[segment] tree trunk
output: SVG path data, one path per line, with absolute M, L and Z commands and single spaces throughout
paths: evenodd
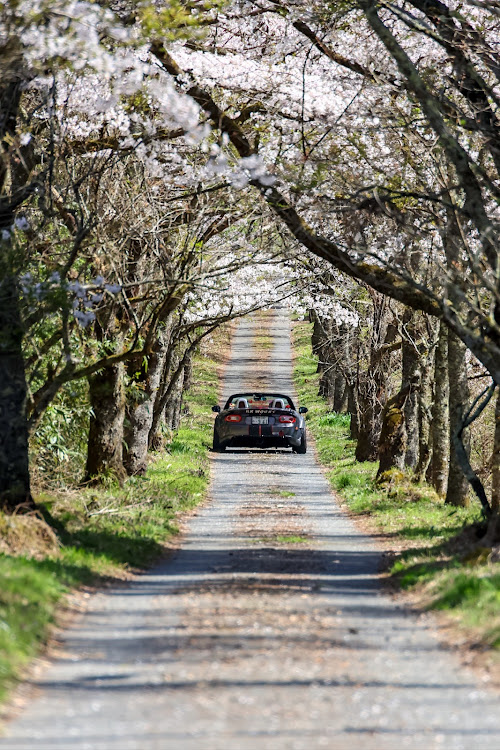
M 379 467 L 377 473 L 377 479 L 383 478 L 383 474 L 393 468 L 403 470 L 405 464 L 406 444 L 406 432 L 404 410 L 405 404 L 411 392 L 411 385 L 407 382 L 398 393 L 387 401 L 383 411 L 379 448 Z
M 334 385 L 332 406 L 334 411 L 338 413 L 344 412 L 347 404 L 348 392 L 345 380 L 343 376 L 340 372 L 336 371 L 334 377 Z
M 380 432 L 380 405 L 376 403 L 372 393 L 368 393 L 363 400 L 360 412 L 360 420 L 358 432 L 358 439 L 355 454 L 356 460 L 362 462 L 376 460 L 378 453 L 378 447 Z
M 176 429 L 178 425 L 185 373 L 186 367 L 190 368 L 190 364 L 193 353 L 203 337 L 215 329 L 206 329 L 204 334 L 191 341 L 184 351 L 182 358 L 177 351 L 170 357 L 168 367 L 165 368 L 164 383 L 161 394 L 157 398 L 155 403 L 153 424 L 150 433 L 150 444 L 156 441 L 157 432 L 162 422 L 170 429 Z
M 310 314 L 313 321 L 312 344 L 313 354 L 318 357 L 317 371 L 320 375 L 318 395 L 324 398 L 328 401 L 330 400 L 332 368 L 328 363 L 330 358 L 329 333 L 323 322 L 313 309 Z
M 358 397 L 360 420 L 358 442 L 355 455 L 357 461 L 377 461 L 382 419 L 383 406 L 386 402 L 388 395 L 387 388 L 388 382 L 387 373 L 390 367 L 392 348 L 397 335 L 397 328 L 392 322 L 387 300 L 381 295 L 371 290 L 370 294 L 372 301 L 373 311 L 372 326 L 368 356 L 368 366 L 365 373 L 358 380 Z
M 192 360 L 192 355 L 190 354 L 187 360 L 182 373 L 179 378 L 173 412 L 173 418 L 171 428 L 175 430 L 179 429 L 181 422 L 181 418 L 183 411 L 184 396 L 191 386 L 192 384 L 193 367 Z
M 491 504 L 492 512 L 498 514 L 500 511 L 500 386 L 497 384 L 497 393 L 495 413 L 494 445 L 492 455 L 492 483 Z
M 487 532 L 482 542 L 487 546 L 492 546 L 500 540 L 500 386 L 497 385 L 497 393 L 495 413 L 495 420 L 494 443 L 492 455 L 492 479 L 491 508 L 492 512 L 488 524 Z
M 414 383 L 420 378 L 420 354 L 417 347 L 418 334 L 417 317 L 418 313 L 407 308 L 404 313 L 403 318 L 404 333 L 402 344 L 402 384 Z M 418 462 L 419 452 L 419 392 L 416 388 L 412 388 L 409 393 L 404 406 L 404 414 L 406 434 L 405 466 L 414 470 Z
M 123 431 L 125 411 L 124 365 L 120 363 L 111 367 L 105 368 L 88 378 L 89 386 L 89 395 L 92 412 L 90 420 L 85 478 L 88 481 L 96 480 L 100 477 L 113 474 L 120 480 L 124 478 L 123 460 Z
M 348 397 L 347 406 L 348 412 L 351 416 L 350 423 L 350 438 L 353 440 L 357 440 L 359 435 L 359 410 L 357 402 L 355 387 L 350 384 L 346 385 Z
M 35 508 L 30 489 L 28 428 L 27 421 L 27 385 L 22 347 L 24 332 L 20 312 L 19 289 L 16 275 L 19 261 L 10 239 L 0 240 L 0 501 L 0 509 L 10 512 L 22 507 L 27 510 Z M 8 231 L 14 222 L 14 211 L 23 199 L 22 195 L 32 176 L 25 160 L 18 158 L 19 149 L 12 149 L 18 124 L 22 94 L 29 79 L 21 54 L 14 43 L 3 67 L 0 85 L 0 138 L 2 154 L 0 161 L 0 192 L 2 196 L 0 218 L 0 228 Z
M 19 308 L 18 288 L 13 278 L 3 280 L 0 286 L 0 417 L 1 421 L 0 438 L 0 508 L 5 511 L 12 511 L 21 505 L 30 508 L 35 507 L 31 497 L 30 488 L 27 418 L 26 405 L 27 389 L 22 348 L 23 332 Z
M 440 322 L 438 342 L 435 355 L 434 376 L 434 391 L 432 411 L 431 439 L 432 445 L 432 460 L 430 476 L 430 481 L 439 495 L 445 497 L 447 488 L 448 466 L 450 449 L 449 418 L 449 389 L 448 366 L 448 329 L 444 323 Z
M 424 481 L 432 458 L 431 425 L 432 384 L 433 370 L 433 358 L 432 353 L 428 353 L 425 361 L 421 361 L 421 375 L 420 386 L 418 396 L 418 415 L 419 425 L 418 429 L 419 439 L 419 456 L 417 465 L 415 468 L 415 478 L 418 483 Z
M 309 311 L 309 316 L 313 324 L 311 336 L 312 351 L 313 355 L 318 357 L 319 361 L 317 371 L 321 372 L 321 350 L 324 342 L 323 329 L 319 318 L 313 309 Z
M 448 484 L 445 502 L 457 506 L 466 506 L 469 486 L 458 461 L 454 445 L 454 439 L 460 428 L 465 408 L 469 397 L 467 376 L 466 347 L 450 329 L 448 335 L 448 363 L 450 446 Z M 450 205 L 447 209 L 447 220 L 443 237 L 443 245 L 449 267 L 459 268 L 461 263 L 461 251 L 463 246 L 460 228 L 454 208 Z M 463 311 L 463 304 L 454 286 L 450 283 L 448 291 L 450 301 L 457 311 Z M 466 453 L 468 453 L 468 429 L 462 434 L 462 439 Z
M 180 404 L 182 397 L 184 377 L 184 368 L 178 372 L 175 382 L 171 382 L 169 396 L 165 406 L 164 419 L 165 426 L 169 431 L 173 431 L 178 428 L 180 419 Z
M 183 394 L 190 389 L 193 383 L 193 356 L 194 355 L 190 354 L 187 359 L 184 367 L 183 388 Z
M 448 342 L 449 407 L 450 423 L 450 454 L 447 491 L 445 503 L 457 506 L 468 506 L 468 500 L 469 484 L 457 459 L 453 443 L 453 436 L 457 434 L 462 423 L 464 413 L 469 397 L 467 374 L 466 347 L 455 334 L 449 331 Z M 469 453 L 469 430 L 465 430 L 463 437 L 464 447 Z
M 156 397 L 153 412 L 153 419 L 149 436 L 149 448 L 157 447 L 161 445 L 161 426 L 167 426 L 166 414 L 167 408 L 167 402 L 171 396 L 168 393 L 170 381 L 179 364 L 179 359 L 178 352 L 175 348 L 171 348 L 167 355 L 164 365 L 159 387 Z
M 125 441 L 126 449 L 124 465 L 129 475 L 143 474 L 146 470 L 150 431 L 153 425 L 154 407 L 164 369 L 167 351 L 170 341 L 170 328 L 159 333 L 153 352 L 147 359 L 147 367 L 144 372 L 143 389 L 139 391 L 139 398 L 129 403 L 127 407 L 127 424 L 125 432 Z
M 359 408 L 357 396 L 357 389 L 355 369 L 352 353 L 352 331 L 348 328 L 338 328 L 338 340 L 340 344 L 338 348 L 338 364 L 342 363 L 342 370 L 345 383 L 347 406 L 347 412 L 351 415 L 350 424 L 350 436 L 352 440 L 357 440 L 359 432 Z
M 169 413 L 170 421 L 169 426 L 171 430 L 175 430 L 179 429 L 181 416 L 182 403 L 186 373 L 185 368 L 180 376 L 172 395 L 171 402 L 170 415 Z

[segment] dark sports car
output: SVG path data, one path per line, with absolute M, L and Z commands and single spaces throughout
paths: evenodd
M 214 426 L 213 443 L 213 451 L 223 451 L 228 447 L 242 446 L 263 448 L 270 447 L 291 447 L 294 452 L 305 454 L 307 449 L 305 422 L 304 414 L 308 411 L 306 407 L 296 409 L 291 398 L 283 394 L 247 392 L 230 395 L 222 411 L 220 406 L 215 406 L 211 409 L 217 413 Z

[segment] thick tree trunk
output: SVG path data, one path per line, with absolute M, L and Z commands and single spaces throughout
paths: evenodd
M 374 366 L 369 368 L 364 378 L 363 388 L 358 389 L 358 412 L 359 416 L 358 435 L 355 456 L 357 461 L 377 461 L 382 421 L 383 404 L 386 399 L 386 373 L 384 367 L 387 363 L 385 357 L 380 357 Z
M 417 317 L 418 313 L 407 308 L 404 313 L 403 320 L 404 332 L 402 344 L 402 384 L 413 383 L 420 377 L 420 354 L 417 347 L 418 334 Z M 406 434 L 405 466 L 414 470 L 418 462 L 419 452 L 419 394 L 418 389 L 412 388 L 409 393 L 404 406 L 404 414 Z
M 453 436 L 457 434 L 462 422 L 465 409 L 469 399 L 469 393 L 467 376 L 466 347 L 455 334 L 449 331 L 448 340 L 449 405 L 450 425 L 450 454 L 447 491 L 445 502 L 456 506 L 466 506 L 468 502 L 469 484 L 457 459 L 453 443 Z M 462 437 L 467 454 L 469 451 L 469 430 L 467 429 Z
M 159 334 L 154 350 L 147 360 L 147 368 L 144 373 L 143 386 L 138 399 L 128 404 L 127 409 L 127 424 L 125 432 L 125 442 L 126 450 L 124 464 L 128 474 L 133 475 L 142 474 L 146 471 L 150 432 L 153 424 L 155 402 L 163 373 L 167 351 L 170 341 L 170 329 L 166 329 Z
M 89 394 L 92 411 L 90 422 L 85 480 L 90 481 L 112 474 L 121 480 L 124 476 L 123 461 L 123 431 L 125 411 L 124 365 L 120 363 L 96 373 L 89 378 Z
M 404 410 L 405 404 L 411 392 L 411 385 L 407 382 L 398 393 L 387 401 L 383 411 L 379 448 L 379 467 L 377 473 L 377 479 L 383 478 L 384 473 L 395 468 L 402 470 L 405 464 L 406 444 L 406 434 Z
M 431 437 L 432 447 L 432 461 L 430 475 L 430 480 L 436 491 L 441 496 L 445 497 L 447 488 L 448 468 L 450 448 L 449 419 L 449 389 L 448 366 L 448 329 L 442 321 L 439 328 L 439 336 L 435 354 L 434 377 L 434 390 L 432 412 Z
M 355 456 L 358 461 L 377 460 L 382 422 L 382 412 L 388 396 L 387 385 L 388 381 L 387 374 L 390 364 L 393 347 L 397 334 L 397 329 L 392 323 L 386 299 L 372 290 L 371 294 L 373 307 L 373 320 L 368 358 L 369 362 L 368 367 L 364 375 L 358 379 L 358 397 L 360 420 L 358 442 Z
M 334 386 L 332 403 L 332 407 L 335 412 L 340 413 L 344 412 L 347 404 L 348 392 L 345 380 L 343 376 L 340 372 L 336 371 L 334 378 Z
M 380 406 L 370 388 L 369 392 L 361 402 L 360 413 L 360 421 L 358 431 L 358 439 L 355 454 L 356 460 L 361 462 L 366 461 L 373 461 L 377 459 L 380 433 Z
M 21 505 L 30 508 L 34 507 L 30 489 L 27 418 L 26 408 L 27 390 L 22 349 L 23 332 L 19 308 L 18 290 L 14 279 L 10 278 L 3 281 L 0 285 L 0 418 L 1 422 L 0 435 L 0 509 L 10 512 Z
M 17 268 L 19 259 L 15 257 L 15 251 L 9 239 L 5 241 L 0 240 L 0 509 L 9 512 L 19 508 L 31 509 L 35 507 L 30 488 L 28 431 L 27 420 L 27 387 L 22 346 L 24 333 L 20 311 L 18 282 L 13 268 Z M 29 79 L 21 56 L 14 43 L 7 58 L 9 62 L 3 66 L 0 84 L 0 140 L 3 153 L 0 162 L 0 191 L 2 195 L 0 218 L 0 228 L 8 231 L 14 222 L 14 212 L 31 177 L 26 161 L 18 158 L 19 150 L 11 148 L 15 138 L 22 94 Z

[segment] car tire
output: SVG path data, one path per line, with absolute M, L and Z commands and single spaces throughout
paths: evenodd
M 226 445 L 220 442 L 218 433 L 214 427 L 213 440 L 213 451 L 216 452 L 224 452 L 226 448 Z
M 298 446 L 293 450 L 298 454 L 306 454 L 307 450 L 307 441 L 305 432 L 303 432 L 299 446 Z

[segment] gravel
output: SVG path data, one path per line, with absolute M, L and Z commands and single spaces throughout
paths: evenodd
M 86 612 L 64 635 L 60 656 L 36 679 L 34 695 L 24 712 L 7 726 L 0 750 L 54 750 L 62 748 L 100 750 L 282 750 L 326 748 L 337 750 L 436 750 L 500 750 L 500 716 L 498 695 L 438 643 L 432 617 L 415 615 L 382 590 L 377 572 L 381 554 L 369 537 L 360 532 L 338 507 L 311 449 L 305 456 L 285 451 L 251 451 L 237 449 L 213 455 L 211 499 L 190 521 L 179 552 L 127 586 L 98 592 L 90 598 Z M 269 312 L 274 345 L 271 351 L 255 351 L 255 319 L 240 322 L 224 382 L 224 397 L 240 389 L 269 387 L 276 391 L 293 392 L 291 380 L 290 323 L 283 310 Z

